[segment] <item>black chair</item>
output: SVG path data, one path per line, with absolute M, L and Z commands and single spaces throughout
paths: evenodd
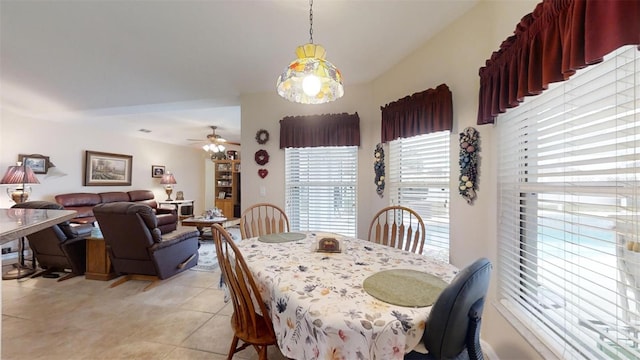
M 489 260 L 485 258 L 481 258 L 462 270 L 439 296 L 432 308 L 427 320 L 423 337 L 423 342 L 429 354 L 424 354 L 414 351 L 405 355 L 404 360 L 437 359 L 461 359 L 482 360 L 483 356 L 479 341 L 480 333 L 481 317 L 488 288 L 492 266 Z
M 70 225 L 69 220 L 61 223 L 28 235 L 29 245 L 38 264 L 44 271 L 37 272 L 31 277 L 36 277 L 50 272 L 70 270 L 71 272 L 57 280 L 60 281 L 84 274 L 86 267 L 86 242 L 85 238 L 91 234 L 90 230 L 82 229 L 78 229 Z M 56 203 L 44 201 L 31 201 L 22 203 L 15 204 L 12 208 L 32 209 L 41 209 L 62 210 L 63 206 Z

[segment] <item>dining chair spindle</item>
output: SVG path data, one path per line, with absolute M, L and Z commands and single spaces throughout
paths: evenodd
M 243 239 L 276 233 L 289 232 L 290 227 L 288 218 L 284 210 L 275 205 L 267 203 L 259 203 L 250 207 L 242 213 L 240 223 L 241 237 Z
M 373 242 L 416 253 L 422 254 L 424 247 L 426 233 L 424 223 L 421 217 L 412 209 L 402 206 L 390 206 L 382 209 L 375 215 L 369 227 L 368 240 Z

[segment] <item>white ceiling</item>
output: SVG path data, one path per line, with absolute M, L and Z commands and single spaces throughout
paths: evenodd
M 244 93 L 274 91 L 277 76 L 295 57 L 294 48 L 309 41 L 309 3 L 304 0 L 188 0 L 154 1 L 96 0 L 48 1 L 0 0 L 0 104 L 8 110 L 48 120 L 89 123 L 98 128 L 117 129 L 130 135 L 174 144 L 189 145 L 188 137 L 206 139 L 210 125 L 218 125 L 217 133 L 232 141 L 240 141 L 240 119 L 239 96 Z M 328 59 L 342 71 L 347 92 L 350 85 L 370 82 L 421 46 L 433 35 L 472 7 L 478 0 L 316 0 L 313 5 L 313 41 L 326 47 Z M 143 128 L 152 131 L 146 134 L 138 131 Z

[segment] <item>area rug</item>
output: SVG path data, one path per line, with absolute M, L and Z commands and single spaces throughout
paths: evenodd
M 209 236 L 207 240 L 206 236 L 205 239 L 200 241 L 199 254 L 198 264 L 190 269 L 191 270 L 196 271 L 213 272 L 219 269 L 214 243 Z M 239 227 L 232 227 L 226 229 L 232 236 L 235 242 L 240 240 L 240 234 Z

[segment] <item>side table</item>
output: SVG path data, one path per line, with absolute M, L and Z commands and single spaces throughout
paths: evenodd
M 175 208 L 177 212 L 178 217 L 181 219 L 192 217 L 194 213 L 194 200 L 172 200 L 170 201 L 164 200 L 162 201 L 157 201 L 159 205 L 169 205 Z M 190 206 L 191 210 L 189 214 L 182 214 L 182 208 L 185 206 Z
M 106 249 L 105 241 L 99 228 L 93 229 L 91 235 L 86 240 L 86 267 L 85 278 L 87 279 L 107 281 L 116 277 L 117 275 L 114 271 Z

